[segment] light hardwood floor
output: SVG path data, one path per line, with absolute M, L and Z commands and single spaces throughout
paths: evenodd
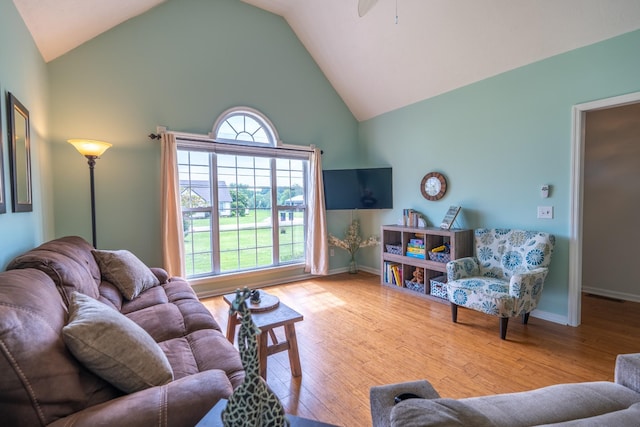
M 370 426 L 369 391 L 371 386 L 426 378 L 443 397 L 455 398 L 520 391 L 565 382 L 612 380 L 616 354 L 640 352 L 640 303 L 621 302 L 590 296 L 583 296 L 582 325 L 576 328 L 557 324 L 531 317 L 528 325 L 523 325 L 515 318 L 510 321 L 506 341 L 500 340 L 497 318 L 460 308 L 457 325 L 451 322 L 449 306 L 380 285 L 378 276 L 362 272 L 355 275 L 343 274 L 271 287 L 264 289 L 305 316 L 296 326 L 303 375 L 298 378 L 292 378 L 286 352 L 270 356 L 268 362 L 268 384 L 280 398 L 288 413 L 348 427 Z M 229 306 L 219 296 L 203 300 L 225 331 Z

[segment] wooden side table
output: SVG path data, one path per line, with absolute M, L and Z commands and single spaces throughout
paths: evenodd
M 254 323 L 261 329 L 261 334 L 258 339 L 259 343 L 259 354 L 260 374 L 266 381 L 267 375 L 267 356 L 284 351 L 288 351 L 288 353 L 292 376 L 297 377 L 302 375 L 295 329 L 295 323 L 303 320 L 303 316 L 299 313 L 281 302 L 274 308 L 267 311 L 257 311 L 251 313 Z M 229 314 L 228 318 L 226 334 L 227 339 L 233 344 L 234 340 L 236 327 L 240 322 L 238 315 Z M 284 341 L 279 342 L 275 334 L 274 329 L 280 327 L 284 327 L 285 337 Z M 224 295 L 225 302 L 230 305 L 235 298 L 235 293 Z M 270 336 L 272 343 L 268 344 Z

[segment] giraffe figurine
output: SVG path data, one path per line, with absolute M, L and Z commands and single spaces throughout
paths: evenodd
M 257 338 L 261 332 L 252 319 L 249 308 L 245 302 L 251 295 L 251 291 L 246 286 L 243 290 L 237 289 L 235 299 L 232 303 L 230 309 L 230 315 L 240 315 L 241 323 L 238 336 L 238 345 L 245 374 L 244 382 L 234 392 L 229 398 L 227 405 L 221 415 L 224 427 L 278 427 L 289 426 L 289 422 L 285 415 L 284 409 L 279 400 L 260 375 L 259 371 L 258 344 Z

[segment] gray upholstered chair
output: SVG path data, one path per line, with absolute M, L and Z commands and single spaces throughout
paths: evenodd
M 543 288 L 555 243 L 555 237 L 548 233 L 542 232 L 507 229 L 476 229 L 475 234 L 475 257 L 461 258 L 447 263 L 447 293 L 451 306 L 453 322 L 457 322 L 457 313 L 460 306 L 476 310 L 500 318 L 500 337 L 505 340 L 509 317 L 521 316 L 524 324 L 528 322 L 529 314 L 538 304 Z

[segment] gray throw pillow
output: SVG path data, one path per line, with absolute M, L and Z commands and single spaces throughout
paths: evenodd
M 109 251 L 105 250 L 92 250 L 94 256 L 99 266 L 102 277 L 115 285 L 126 299 L 132 300 L 145 290 L 155 286 L 159 285 L 159 281 L 150 269 L 130 251 L 124 250 Z
M 124 392 L 130 393 L 145 389 L 152 386 L 163 385 L 173 380 L 173 372 L 166 356 L 159 346 L 149 334 L 138 325 L 122 314 L 97 300 L 74 291 L 69 309 L 69 321 L 62 331 L 64 341 L 72 354 L 88 369 Z

